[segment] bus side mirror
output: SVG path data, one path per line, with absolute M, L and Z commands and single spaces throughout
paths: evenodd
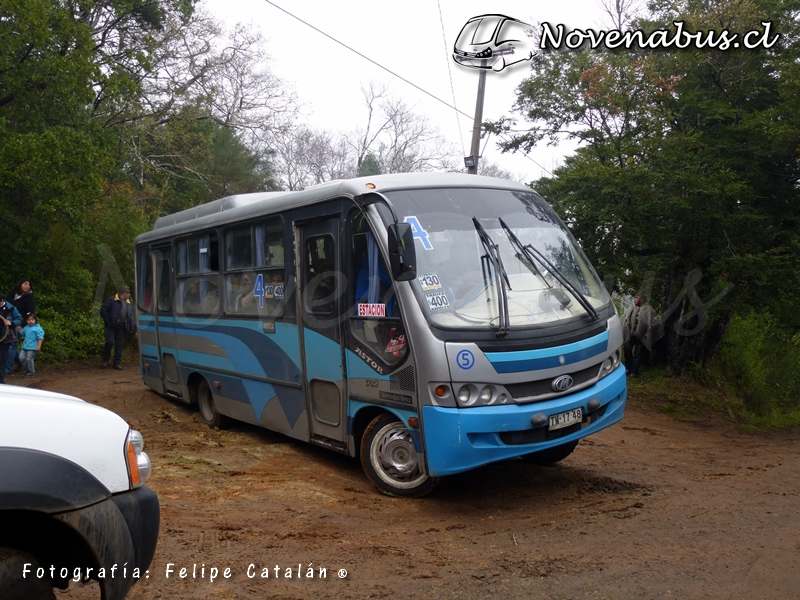
M 397 223 L 388 226 L 388 246 L 390 254 L 390 262 L 393 279 L 396 281 L 410 281 L 416 279 L 416 256 L 412 229 L 410 224 L 406 223 Z

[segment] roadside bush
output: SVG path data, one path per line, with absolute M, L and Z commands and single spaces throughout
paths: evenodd
M 104 343 L 102 323 L 99 319 L 99 306 L 95 307 L 92 312 L 66 311 L 64 305 L 45 304 L 37 297 L 37 303 L 41 308 L 37 313 L 40 323 L 45 331 L 45 339 L 42 352 L 36 357 L 37 364 L 55 364 L 77 359 L 95 358 L 99 357 Z
M 749 411 L 765 424 L 778 426 L 800 423 L 800 334 L 793 334 L 780 327 L 776 319 L 766 313 L 733 317 L 717 354 L 708 367 L 706 377 L 733 395 L 740 397 Z

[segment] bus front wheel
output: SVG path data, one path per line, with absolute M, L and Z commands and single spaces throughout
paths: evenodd
M 569 443 L 557 446 L 544 450 L 522 456 L 523 460 L 532 464 L 538 465 L 549 466 L 554 464 L 568 457 L 575 449 L 580 441 L 575 441 Z
M 438 482 L 438 478 L 430 477 L 424 472 L 420 463 L 421 459 L 415 448 L 411 434 L 402 422 L 392 415 L 385 413 L 370 421 L 361 440 L 361 460 L 364 471 L 375 486 L 386 495 L 402 497 L 421 497 L 432 491 Z
M 202 418 L 210 428 L 223 428 L 226 422 L 226 418 L 217 411 L 215 405 L 212 391 L 206 381 L 202 378 L 197 385 L 196 397 L 199 411 Z

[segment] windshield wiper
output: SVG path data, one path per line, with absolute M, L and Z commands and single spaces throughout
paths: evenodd
M 501 217 L 499 221 L 512 243 L 519 251 L 523 253 L 528 262 L 533 266 L 534 259 L 538 260 L 552 275 L 561 285 L 571 291 L 580 304 L 593 320 L 597 320 L 599 316 L 596 310 L 589 302 L 583 293 L 572 283 L 538 250 L 531 245 L 523 245 L 511 229 L 505 223 Z M 537 268 L 537 274 L 541 275 Z
M 481 258 L 484 281 L 488 288 L 489 280 L 487 273 L 491 274 L 490 264 L 496 274 L 498 301 L 498 326 L 497 337 L 505 337 L 510 331 L 508 299 L 507 295 L 506 286 L 511 290 L 510 283 L 501 258 L 498 246 L 490 237 L 476 217 L 472 217 L 473 223 L 486 253 Z

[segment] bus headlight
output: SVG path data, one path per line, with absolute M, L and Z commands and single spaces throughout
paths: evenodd
M 612 371 L 614 366 L 613 363 L 613 359 L 609 356 L 603 363 L 601 367 L 601 378 L 604 377 Z
M 599 375 L 599 379 L 603 378 L 609 374 L 619 366 L 621 358 L 621 353 L 620 349 L 618 349 L 603 362 L 601 366 Z
M 492 400 L 493 394 L 493 389 L 489 386 L 484 386 L 481 391 L 478 398 L 482 403 L 486 404 L 490 404 Z
M 469 385 L 464 385 L 458 390 L 457 398 L 460 403 L 464 405 L 469 405 L 470 403 L 471 391 Z
M 482 406 L 491 406 L 508 403 L 510 399 L 506 389 L 497 384 L 478 382 L 472 383 L 462 384 L 455 395 L 459 406 L 463 407 Z

